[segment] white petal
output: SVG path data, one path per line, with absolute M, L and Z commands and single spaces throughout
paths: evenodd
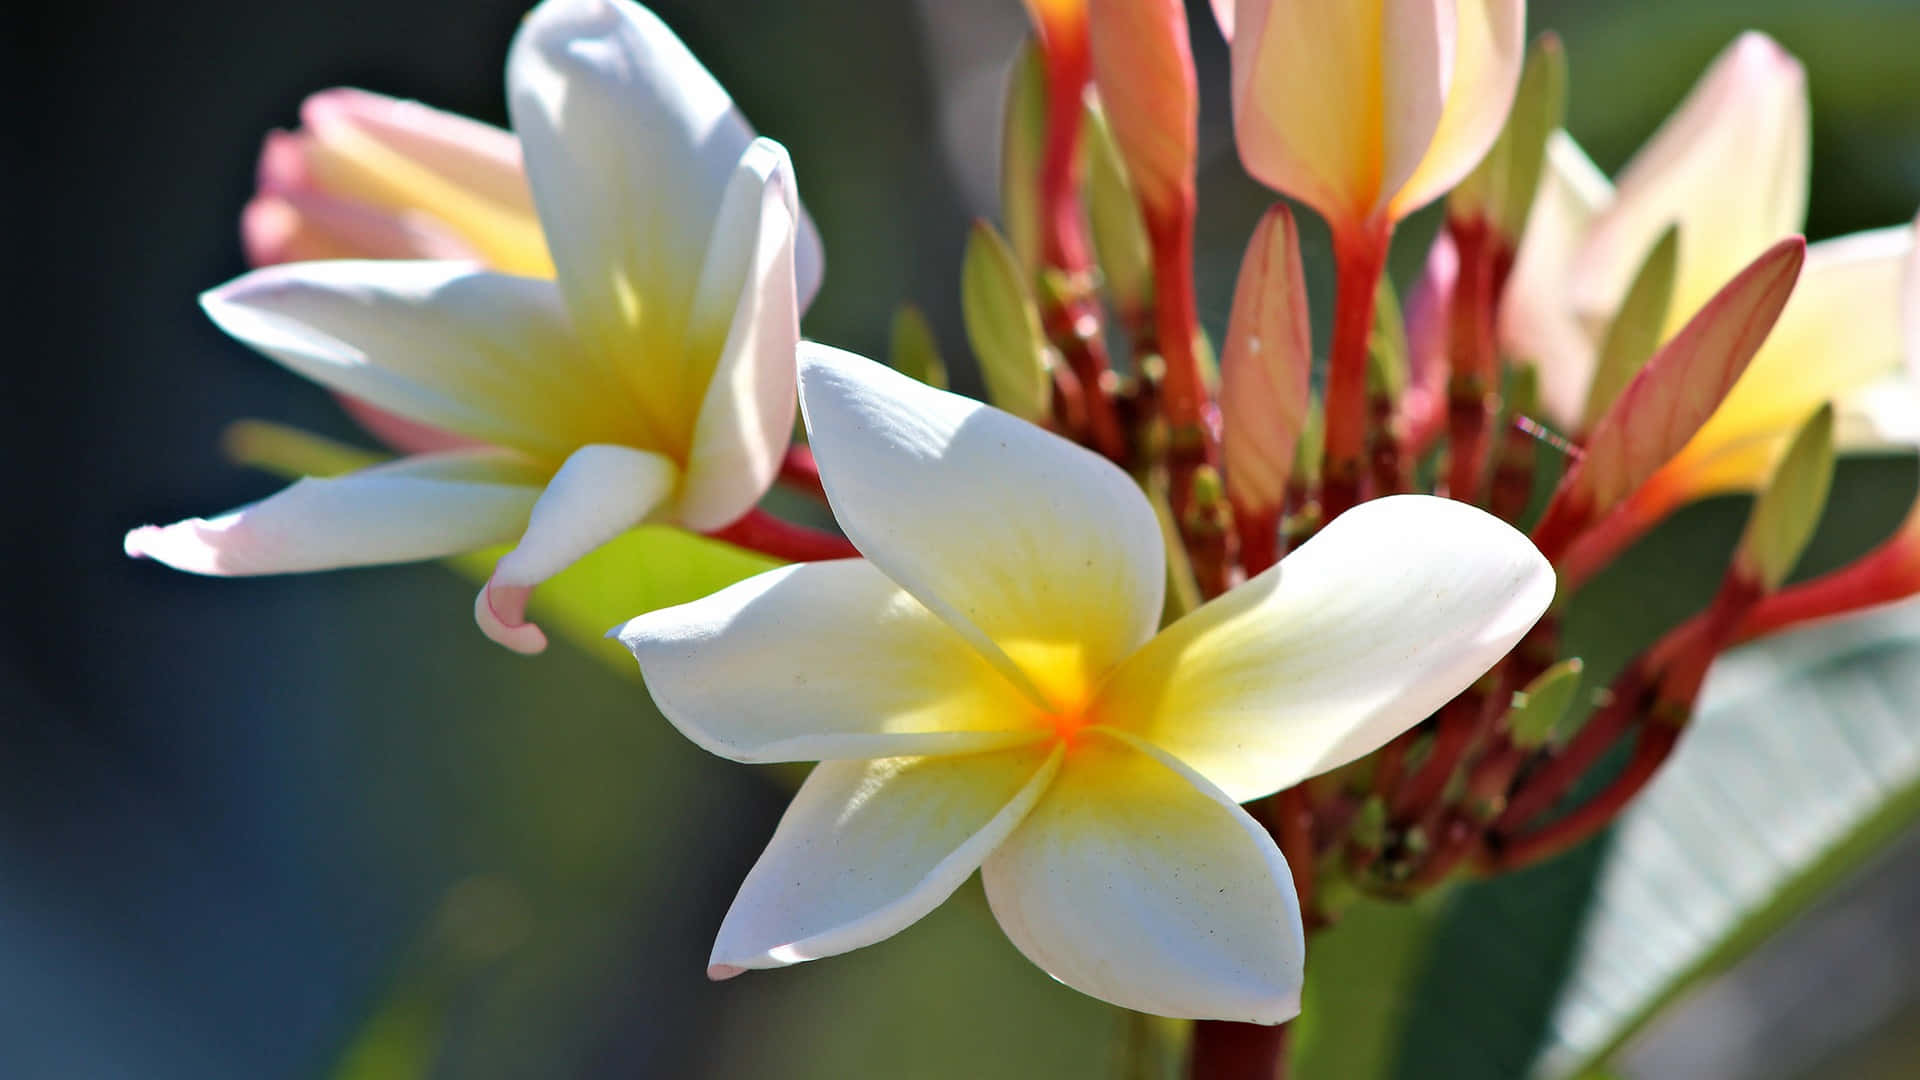
M 1153 510 L 1127 475 L 1098 455 L 990 406 L 934 388 L 848 353 L 804 342 L 800 349 L 801 405 L 829 501 L 849 539 L 884 572 L 992 657 L 1009 653 L 1044 696 L 1080 678 L 1096 678 L 1151 635 L 1159 619 L 1164 589 L 1164 546 Z M 1047 654 L 1049 671 L 1038 668 L 1028 654 Z
M 1059 774 L 1024 821 L 983 864 L 983 879 L 993 912 L 1010 939 L 1034 963 L 1070 987 L 1119 1006 L 1163 1016 L 1277 1024 L 1298 1014 L 1305 946 L 1301 918 L 1289 871 L 1275 843 L 1258 823 L 1206 780 L 1151 747 L 1091 733 L 1070 749 Z
M 537 653 L 546 647 L 545 635 L 523 617 L 532 587 L 554 576 L 591 551 L 645 520 L 671 493 L 678 479 L 676 466 L 663 456 L 622 446 L 589 445 L 572 454 L 541 493 L 516 547 L 500 559 L 476 600 L 476 620 L 489 638 L 523 653 Z
M 691 528 L 707 531 L 725 525 L 752 508 L 773 481 L 792 435 L 795 409 L 795 350 L 800 337 L 794 275 L 794 247 L 798 208 L 790 161 L 783 146 L 760 138 L 741 157 L 716 220 L 695 299 L 688 343 L 688 367 L 699 370 L 706 389 L 695 430 L 678 517 Z
M 989 753 L 826 762 L 814 770 L 795 797 L 763 854 L 746 878 L 718 933 L 709 974 L 716 978 L 833 955 L 885 939 L 914 923 L 945 900 L 1025 817 L 1058 769 L 1061 753 L 1051 742 Z
M 511 446 L 556 463 L 584 441 L 619 441 L 634 429 L 623 387 L 605 381 L 584 363 L 552 283 L 489 273 L 458 262 L 338 260 L 275 266 L 247 274 L 202 296 L 203 308 L 223 330 L 305 377 L 405 417 L 486 442 Z
M 1047 730 L 1032 705 L 952 629 L 863 559 L 789 565 L 756 576 L 694 602 L 641 615 L 620 628 L 617 636 L 634 654 L 661 713 L 695 743 L 718 755 L 747 763 L 945 753 L 1010 745 Z
M 491 449 L 415 456 L 336 477 L 303 479 L 269 498 L 209 520 L 196 518 L 163 527 L 147 526 L 128 532 L 124 544 L 128 556 L 152 558 L 187 572 L 224 576 L 301 572 L 439 558 L 507 542 L 523 528 L 545 475 L 517 456 Z
M 1529 540 L 1510 526 L 1467 504 L 1411 494 L 1368 501 L 1338 518 L 1280 564 L 1179 620 L 1126 662 L 1102 693 L 1099 721 L 1132 732 L 1180 758 L 1240 802 L 1257 798 L 1370 753 L 1470 685 L 1510 650 L 1552 602 L 1555 574 Z
M 1675 332 L 1726 282 L 1773 243 L 1802 229 L 1806 213 L 1810 159 L 1810 111 L 1804 71 L 1796 60 L 1766 35 L 1747 31 L 1722 51 L 1685 99 L 1618 175 L 1615 200 L 1597 218 L 1573 269 L 1572 295 L 1575 308 L 1592 317 L 1610 318 L 1650 248 L 1669 224 L 1679 224 L 1679 260 L 1665 333 Z
M 621 318 L 620 288 L 641 286 L 641 296 L 678 298 L 667 318 L 682 319 L 727 180 L 753 138 L 753 130 L 723 88 L 655 14 L 626 0 L 548 0 L 530 12 L 510 50 L 507 72 L 510 112 L 560 278 L 576 313 Z M 818 288 L 823 262 L 816 233 L 809 224 L 801 229 L 797 259 L 803 307 Z

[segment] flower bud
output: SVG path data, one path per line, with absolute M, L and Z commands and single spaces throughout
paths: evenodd
M 1771 482 L 1755 501 L 1746 528 L 1734 558 L 1734 574 L 1770 592 L 1779 588 L 1800 558 L 1824 511 L 1834 466 L 1833 407 L 1823 406 L 1800 428 L 1774 472 Z
M 1284 205 L 1276 205 L 1262 218 L 1250 240 L 1238 278 L 1227 334 L 1222 345 L 1222 439 L 1228 494 L 1237 512 L 1258 520 L 1277 516 L 1281 509 L 1308 408 L 1312 347 L 1305 284 L 1294 218 Z
M 1230 26 L 1233 106 L 1238 149 L 1248 172 L 1265 184 L 1314 207 L 1339 231 L 1351 231 L 1371 222 L 1396 222 L 1457 184 L 1483 158 L 1505 122 L 1519 78 L 1523 53 L 1523 0 L 1348 0 L 1241 0 Z
M 1154 289 L 1153 257 L 1140 206 L 1103 111 L 1090 102 L 1085 129 L 1087 148 L 1086 207 L 1092 240 L 1106 291 L 1123 322 L 1136 327 L 1151 318 Z
M 1447 208 L 1450 219 L 1485 222 L 1509 258 L 1521 241 L 1544 167 L 1549 136 L 1562 125 L 1566 94 L 1566 68 L 1564 48 L 1555 34 L 1542 34 L 1529 50 L 1505 127 L 1481 163 L 1449 193 Z
M 270 133 L 263 147 L 258 173 L 258 193 L 243 214 L 242 231 L 250 260 L 258 265 L 317 257 L 468 257 L 512 273 L 550 277 L 552 269 L 522 166 L 518 140 L 501 129 L 417 103 L 345 88 L 314 93 L 302 105 L 299 131 Z
M 1562 743 L 1566 737 L 1565 720 L 1581 680 L 1583 661 L 1578 658 L 1570 658 L 1556 663 L 1538 676 L 1516 695 L 1507 721 L 1511 740 L 1521 750 L 1535 750 L 1552 743 Z
M 904 304 L 896 310 L 891 324 L 889 359 L 890 365 L 900 372 L 936 388 L 945 389 L 949 384 L 947 371 L 931 328 L 920 308 L 912 304 Z
M 1807 206 L 1811 118 L 1804 72 L 1798 62 L 1767 36 L 1750 31 L 1724 50 L 1673 114 L 1618 175 L 1614 200 L 1597 218 L 1573 266 L 1572 300 L 1577 311 L 1604 316 L 1617 306 L 1636 270 L 1660 233 L 1672 223 L 1680 227 L 1680 259 L 1664 337 L 1676 330 L 1732 275 L 1780 237 L 1801 231 Z
M 1672 293 L 1678 254 L 1678 227 L 1669 227 L 1646 257 L 1602 340 L 1579 431 L 1586 432 L 1606 413 L 1620 393 L 1653 354 L 1661 339 Z
M 1151 219 L 1191 215 L 1197 140 L 1197 87 L 1184 6 L 1179 0 L 1090 0 L 1090 31 L 1094 80 L 1134 189 Z
M 1045 152 L 1047 113 L 1046 73 L 1038 44 L 1029 40 L 1012 61 L 1003 113 L 1000 181 L 1001 219 L 1012 249 L 1030 279 L 1038 274 L 1042 255 L 1042 200 L 1040 188 L 1041 163 Z
M 985 222 L 975 222 L 963 258 L 961 290 L 963 315 L 967 333 L 993 404 L 1031 422 L 1044 423 L 1051 412 L 1051 351 L 1044 335 L 1036 305 L 1014 253 L 1001 235 Z

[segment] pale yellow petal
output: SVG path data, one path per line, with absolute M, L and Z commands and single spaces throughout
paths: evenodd
M 1090 733 L 1070 749 L 1060 772 L 1028 816 L 983 864 L 983 879 L 994 916 L 1027 958 L 1067 986 L 1122 1007 L 1163 1016 L 1280 1024 L 1298 1013 L 1305 947 L 1300 913 L 1289 870 L 1273 840 L 1257 822 L 1205 779 L 1151 747 L 1107 734 Z
M 1342 515 L 1278 565 L 1179 620 L 1127 661 L 1103 690 L 1094 714 L 1098 722 L 1133 733 L 1173 754 L 1243 803 L 1370 753 L 1473 683 L 1510 650 L 1552 601 L 1554 572 L 1528 539 L 1502 521 L 1465 503 L 1406 494 L 1369 501 Z
M 1525 51 L 1525 0 L 1454 0 L 1455 18 L 1451 69 L 1447 82 L 1442 114 L 1415 158 L 1417 165 L 1403 180 L 1397 180 L 1390 169 L 1385 187 L 1391 198 L 1388 215 L 1396 221 L 1432 201 L 1460 182 L 1484 157 L 1505 124 L 1517 88 Z M 1412 146 L 1416 132 L 1409 132 L 1408 145 Z M 1399 58 L 1390 56 L 1389 65 L 1399 64 Z
M 634 654 L 661 713 L 691 739 L 713 753 L 739 761 L 757 762 L 914 755 L 996 747 L 1024 741 L 1045 730 L 1033 705 L 952 629 L 864 559 L 787 565 L 693 602 L 640 615 L 618 630 L 619 638 Z
M 999 751 L 941 756 L 822 762 L 801 786 L 764 852 L 745 879 L 718 933 L 708 973 L 716 979 L 747 969 L 776 967 L 840 953 L 885 939 L 912 924 L 944 901 L 1024 819 L 1059 768 L 1061 750 L 1050 741 Z

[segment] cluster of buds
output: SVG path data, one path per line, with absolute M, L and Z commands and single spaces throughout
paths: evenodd
M 1734 643 L 1920 592 L 1920 506 L 1882 548 L 1819 580 L 1786 584 L 1822 513 L 1837 451 L 1900 440 L 1917 414 L 1914 374 L 1901 375 L 1901 289 L 1914 289 L 1912 228 L 1891 228 L 1807 247 L 1801 237 L 1809 154 L 1805 78 L 1794 59 L 1758 33 L 1739 38 L 1613 185 L 1562 131 L 1565 55 L 1550 33 L 1525 46 L 1521 0 L 1397 5 L 1215 0 L 1217 20 L 1231 42 L 1234 123 L 1240 158 L 1252 176 L 1319 213 L 1331 231 L 1338 292 L 1323 377 L 1318 380 L 1294 215 L 1276 203 L 1248 242 L 1216 371 L 1192 298 L 1196 92 L 1184 5 L 1174 0 L 1030 1 L 1038 34 L 1013 73 L 1004 158 L 1006 227 L 1020 256 L 992 260 L 997 290 L 1022 297 L 1018 322 L 969 302 L 967 324 L 991 391 L 1016 382 L 1039 389 L 1021 408 L 1127 467 L 1155 494 L 1185 557 L 1170 597 L 1202 602 L 1253 576 L 1357 502 L 1421 488 L 1477 505 L 1529 531 L 1560 577 L 1556 608 L 1478 683 L 1371 756 L 1253 805 L 1288 857 L 1310 928 L 1336 920 L 1342 896 L 1411 897 L 1458 874 L 1510 871 L 1566 850 L 1601 830 L 1650 779 L 1684 733 L 1711 660 Z M 1582 659 L 1563 655 L 1559 615 L 1580 587 L 1682 503 L 1732 491 L 1756 493 L 1746 529 L 1708 608 L 1642 651 L 1604 689 L 1583 685 Z M 1444 195 L 1445 220 L 1403 314 L 1382 268 L 1397 222 Z M 1624 769 L 1579 801 L 1570 795 L 1622 743 L 1632 744 Z M 1129 370 L 1104 363 L 1108 336 L 1126 340 Z M 1090 226 L 1098 274 L 1081 260 Z M 982 224 L 974 247 L 1003 247 Z

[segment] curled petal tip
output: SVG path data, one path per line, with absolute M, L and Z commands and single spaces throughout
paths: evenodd
M 525 608 L 533 588 L 529 586 L 497 585 L 491 580 L 477 595 L 475 605 L 475 621 L 491 640 L 523 655 L 536 655 L 544 651 L 548 644 L 546 636 L 539 627 L 525 620 Z
M 709 980 L 716 982 L 725 981 L 736 977 L 744 973 L 747 969 L 740 966 L 721 963 L 712 963 L 707 969 L 706 973 Z
M 162 531 L 156 526 L 143 526 L 129 531 L 125 536 L 123 542 L 123 551 L 130 558 L 148 558 L 151 551 L 150 544 L 155 535 Z

